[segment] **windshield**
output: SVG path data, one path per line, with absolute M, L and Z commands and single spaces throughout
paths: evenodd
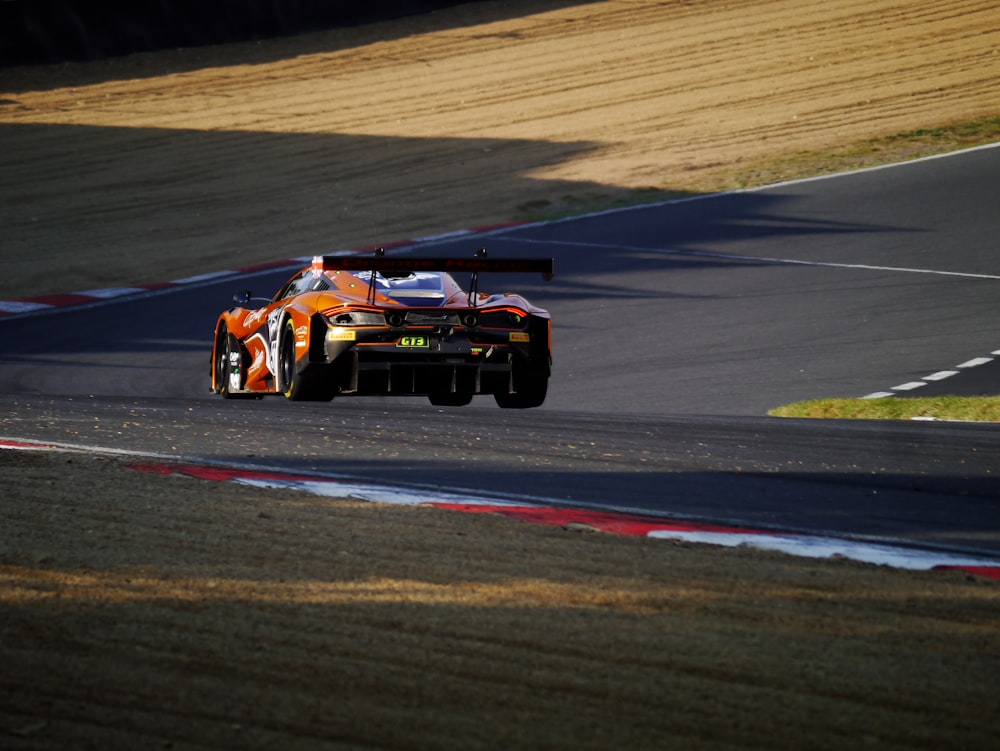
M 443 300 L 445 296 L 445 290 L 442 272 L 412 272 L 414 273 L 388 274 L 376 273 L 375 283 L 380 292 L 395 299 L 413 298 L 423 300 Z M 355 274 L 357 278 L 367 284 L 371 282 L 371 271 L 362 271 Z

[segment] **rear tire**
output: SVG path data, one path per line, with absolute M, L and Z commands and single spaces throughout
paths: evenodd
M 284 331 L 279 344 L 279 370 L 282 392 L 287 399 L 294 401 L 331 401 L 335 395 L 335 386 L 326 379 L 315 373 L 307 374 L 297 369 L 294 323 L 289 318 L 284 327 Z
M 540 406 L 546 398 L 549 375 L 545 369 L 530 365 L 522 360 L 515 358 L 512 363 L 511 377 L 514 393 L 498 393 L 494 395 L 497 405 L 502 408 L 510 408 L 517 409 L 534 408 Z

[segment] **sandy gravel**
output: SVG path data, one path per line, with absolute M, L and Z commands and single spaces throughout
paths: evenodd
M 646 191 L 700 190 L 708 176 L 765 157 L 833 147 L 859 139 L 997 114 L 1000 97 L 1000 7 L 994 1 L 860 0 L 805 4 L 794 0 L 735 0 L 686 3 L 620 0 L 581 5 L 549 0 L 473 4 L 398 22 L 261 43 L 136 56 L 102 63 L 0 71 L 0 225 L 5 229 L 0 268 L 0 299 L 154 282 L 264 261 L 369 245 L 539 215 L 576 211 Z M 68 271 L 69 278 L 49 274 L 54 262 Z
M 634 748 L 993 749 L 999 736 L 1000 585 L 944 571 L 921 573 L 561 530 L 423 508 L 392 508 L 143 474 L 108 459 L 1 451 L 0 473 L 0 747 L 16 749 L 207 748 L 630 749 Z M 856 139 L 998 114 L 1000 7 L 990 1 L 834 0 L 830 2 L 610 0 L 590 5 L 544 2 L 483 3 L 395 23 L 247 45 L 172 52 L 51 68 L 0 70 L 0 299 L 150 282 L 258 262 L 635 199 L 636 191 L 701 190 L 709 177 L 759 158 L 837 146 Z

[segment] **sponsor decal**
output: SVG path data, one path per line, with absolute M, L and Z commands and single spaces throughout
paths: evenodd
M 327 332 L 327 341 L 356 341 L 356 332 L 350 329 L 346 329 L 342 327 L 334 327 Z
M 526 332 L 509 332 L 509 341 L 514 342 L 530 342 L 530 335 Z
M 248 329 L 260 324 L 266 313 L 266 308 L 261 308 L 261 309 L 253 311 L 247 315 L 244 321 L 244 326 Z

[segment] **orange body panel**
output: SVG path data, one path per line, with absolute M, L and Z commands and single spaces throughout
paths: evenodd
M 490 262 L 476 258 L 471 292 L 463 290 L 449 273 L 423 270 L 439 259 L 420 259 L 420 270 L 394 269 L 404 263 L 416 268 L 419 259 L 377 259 L 384 272 L 336 269 L 337 259 L 326 257 L 295 274 L 270 300 L 252 300 L 248 292 L 218 318 L 212 351 L 211 390 L 231 398 L 283 393 L 290 398 L 326 400 L 342 394 L 401 394 L 428 395 L 434 403 L 464 403 L 476 393 L 493 393 L 502 406 L 538 406 L 549 375 L 551 324 L 549 313 L 514 293 L 492 294 L 478 293 L 476 274 Z M 518 263 L 537 270 L 541 261 L 506 261 L 502 270 L 519 270 Z M 528 399 L 529 382 L 536 395 Z M 362 259 L 351 259 L 355 266 L 363 265 Z M 464 263 L 459 259 L 446 259 L 453 264 Z

